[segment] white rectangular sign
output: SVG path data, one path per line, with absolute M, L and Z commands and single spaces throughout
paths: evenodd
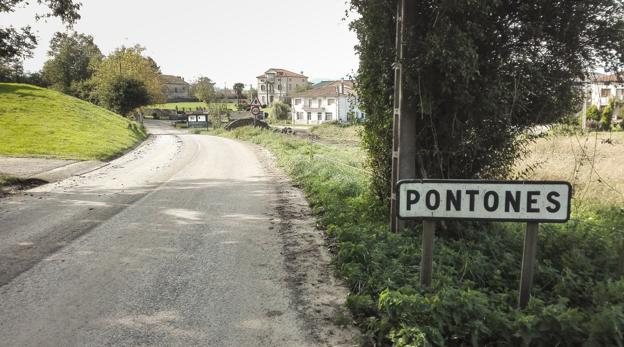
M 466 180 L 405 180 L 399 182 L 397 190 L 399 195 L 398 216 L 402 219 L 444 220 L 452 219 L 547 222 L 564 222 L 568 220 L 570 215 L 571 187 L 568 182 L 538 181 L 488 181 Z

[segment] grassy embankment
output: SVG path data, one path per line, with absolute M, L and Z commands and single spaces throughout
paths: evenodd
M 468 346 L 472 345 L 525 346 L 605 346 L 622 345 L 624 328 L 624 212 L 618 200 L 603 200 L 602 189 L 587 189 L 575 202 L 572 220 L 565 224 L 542 224 L 539 238 L 538 265 L 532 299 L 527 310 L 517 310 L 516 305 L 523 240 L 523 225 L 516 223 L 449 223 L 439 226 L 434 253 L 434 283 L 430 290 L 419 289 L 420 232 L 396 234 L 390 232 L 387 223 L 387 209 L 369 194 L 364 152 L 352 146 L 326 145 L 257 129 L 238 129 L 231 132 L 219 131 L 213 134 L 240 139 L 258 144 L 271 150 L 283 168 L 305 192 L 322 226 L 338 245 L 335 263 L 338 272 L 346 279 L 351 291 L 347 304 L 365 335 L 365 344 L 408 346 Z M 553 145 L 539 142 L 535 147 L 534 155 L 549 159 L 542 168 L 557 173 L 540 177 L 536 170 L 533 178 L 565 178 L 558 175 L 573 167 L 574 163 L 563 164 L 551 159 Z M 556 138 L 549 141 L 572 141 L 567 138 Z M 616 145 L 621 149 L 624 141 L 618 139 Z
M 55 91 L 24 84 L 0 83 L 0 155 L 26 157 L 43 157 L 84 160 L 105 160 L 118 155 L 146 137 L 145 132 L 135 123 L 114 113 L 92 104 Z

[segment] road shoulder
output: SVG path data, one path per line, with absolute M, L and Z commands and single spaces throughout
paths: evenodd
M 357 346 L 360 332 L 352 325 L 353 320 L 344 304 L 349 291 L 341 280 L 334 276 L 334 270 L 331 265 L 331 257 L 329 241 L 322 230 L 316 228 L 316 221 L 303 192 L 293 186 L 287 175 L 277 166 L 275 157 L 266 149 L 252 144 L 247 144 L 255 151 L 266 172 L 270 175 L 277 190 L 276 198 L 273 204 L 272 220 L 283 242 L 282 254 L 287 275 L 287 283 L 291 293 L 291 301 L 313 339 L 323 346 Z

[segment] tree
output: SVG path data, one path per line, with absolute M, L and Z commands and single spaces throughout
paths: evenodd
M 71 33 L 63 33 L 57 32 L 51 41 L 50 48 L 48 55 L 50 58 L 44 65 L 42 71 L 42 75 L 45 82 L 53 88 L 65 93 L 76 95 L 72 88 L 72 84 L 90 79 L 95 71 L 103 56 L 101 52 L 95 43 L 93 37 L 75 32 Z
M 601 130 L 606 131 L 611 130 L 611 125 L 613 116 L 613 112 L 612 103 L 610 103 L 610 104 L 604 107 L 601 113 L 600 119 L 600 123 L 599 125 Z
M 200 77 L 191 84 L 191 94 L 201 101 L 208 103 L 212 102 L 214 99 L 216 94 L 215 87 L 214 88 L 215 83 L 211 79 L 207 77 Z
M 138 45 L 131 47 L 122 46 L 106 57 L 97 65 L 96 70 L 92 78 L 95 89 L 103 88 L 109 86 L 111 81 L 121 76 L 142 81 L 148 90 L 151 101 L 155 103 L 164 102 L 165 98 L 162 90 L 161 75 L 159 68 L 151 58 L 142 56 L 145 48 Z
M 236 95 L 237 99 L 237 104 L 238 102 L 240 105 L 240 100 L 242 97 L 245 86 L 244 84 L 239 82 L 240 83 L 236 83 L 233 85 L 233 89 Z
M 33 50 L 36 46 L 37 40 L 30 26 L 19 28 L 2 26 L 0 29 L 0 61 L 3 64 L 15 63 L 31 56 Z M 79 11 L 81 4 L 71 0 L 37 0 L 37 4 L 45 4 L 52 12 L 35 15 L 35 19 L 54 17 L 58 17 L 66 24 L 70 26 L 80 19 Z M 29 3 L 27 0 L 2 0 L 0 3 L 0 13 L 9 13 L 13 12 L 18 8 Z
M 405 58 L 401 62 L 404 72 L 406 105 L 416 120 L 413 140 L 418 151 L 414 164 L 417 178 L 503 178 L 509 176 L 515 160 L 521 157 L 525 132 L 536 125 L 551 123 L 572 112 L 580 102 L 578 83 L 595 66 L 603 66 L 612 71 L 620 70 L 624 65 L 624 36 L 623 5 L 621 0 L 582 0 L 560 1 L 536 0 L 484 0 L 462 1 L 408 1 L 410 14 L 414 17 L 407 29 L 405 41 Z M 368 151 L 373 175 L 373 188 L 378 198 L 389 198 L 392 151 L 392 129 L 396 15 L 397 0 L 351 0 L 351 8 L 360 14 L 351 24 L 359 39 L 357 50 L 360 56 L 357 89 L 362 109 L 368 115 L 364 127 L 363 142 Z
M 14 59 L 0 59 L 0 82 L 19 82 L 24 73 L 23 66 L 22 62 L 18 60 Z
M 290 106 L 282 102 L 277 101 L 273 103 L 271 108 L 270 110 L 269 117 L 274 120 L 286 120 L 290 117 L 291 113 L 291 111 Z
M 110 110 L 119 114 L 128 115 L 130 111 L 138 107 L 150 104 L 150 96 L 144 82 L 136 78 L 118 75 L 107 81 L 105 85 L 100 86 L 97 91 L 97 96 L 101 105 Z

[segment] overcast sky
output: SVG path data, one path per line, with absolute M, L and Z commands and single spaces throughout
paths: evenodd
M 146 54 L 154 58 L 160 66 L 163 73 L 182 76 L 189 80 L 201 75 L 211 77 L 221 88 L 226 83 L 229 88 L 234 82 L 255 83 L 255 77 L 269 68 L 283 68 L 297 72 L 302 71 L 312 79 L 336 79 L 343 78 L 357 69 L 358 59 L 353 47 L 356 43 L 355 33 L 348 31 L 348 22 L 343 20 L 347 6 L 345 0 L 240 0 L 236 1 L 214 0 L 176 0 L 172 1 L 150 0 L 82 0 L 81 19 L 74 28 L 79 32 L 93 35 L 98 46 L 106 54 L 120 46 L 139 44 L 147 48 Z M 34 23 L 34 13 L 41 12 L 42 8 L 32 5 L 10 14 L 0 16 L 0 22 L 17 26 L 32 24 L 39 38 L 39 44 L 32 59 L 25 61 L 24 66 L 27 71 L 38 71 L 47 58 L 46 54 L 52 33 L 65 29 L 56 18 L 45 22 Z

